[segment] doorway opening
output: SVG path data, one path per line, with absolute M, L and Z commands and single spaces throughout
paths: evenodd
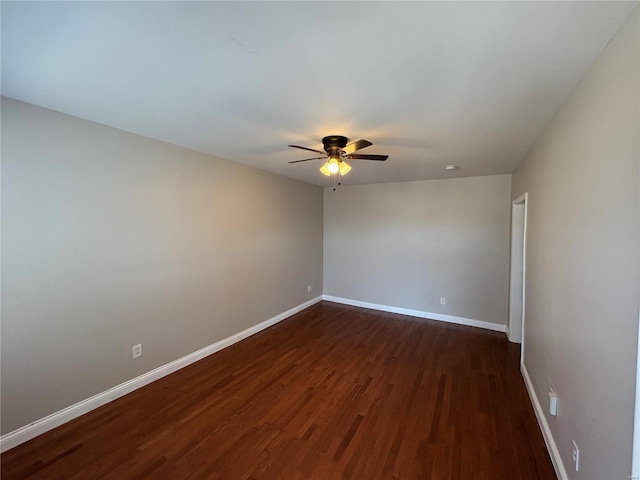
M 520 359 L 522 364 L 524 360 L 524 323 L 525 301 L 526 266 L 527 195 L 529 194 L 525 193 L 512 202 L 511 247 L 510 276 L 509 317 L 507 328 L 508 341 L 521 344 L 521 352 Z

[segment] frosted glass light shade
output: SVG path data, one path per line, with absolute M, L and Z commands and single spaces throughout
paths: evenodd
M 343 176 L 347 174 L 351 169 L 352 167 L 345 162 L 346 161 L 341 161 L 339 164 L 339 170 L 341 175 Z
M 335 158 L 330 158 L 330 159 L 327 163 L 327 169 L 330 173 L 334 174 L 338 172 L 340 168 L 339 165 L 339 160 Z
M 331 176 L 331 172 L 328 169 L 328 162 L 325 162 L 320 169 L 320 172 L 327 176 Z

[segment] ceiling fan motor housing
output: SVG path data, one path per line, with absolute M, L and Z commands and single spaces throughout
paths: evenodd
M 347 137 L 335 135 L 327 136 L 322 139 L 325 151 L 330 154 L 338 154 L 347 145 L 348 139 Z

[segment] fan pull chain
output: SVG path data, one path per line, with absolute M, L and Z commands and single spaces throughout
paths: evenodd
M 341 186 L 341 174 L 339 171 L 333 175 L 333 191 L 336 191 L 336 178 L 338 178 L 337 186 Z

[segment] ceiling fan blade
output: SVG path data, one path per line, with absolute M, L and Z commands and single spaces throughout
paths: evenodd
M 310 148 L 296 145 L 288 145 L 289 147 L 301 149 L 318 153 L 325 155 L 325 152 Z
M 364 154 L 351 154 L 346 156 L 348 157 L 346 158 L 354 159 L 367 160 L 384 161 L 388 159 L 388 155 L 384 155 Z
M 327 158 L 326 155 L 322 157 L 318 157 L 305 159 L 293 161 L 287 162 L 290 163 L 296 163 L 308 161 L 312 160 L 323 159 Z
M 345 154 L 345 155 L 349 155 L 354 152 L 363 148 L 365 148 L 372 145 L 372 143 L 366 140 L 361 139 L 345 146 L 343 150 Z

